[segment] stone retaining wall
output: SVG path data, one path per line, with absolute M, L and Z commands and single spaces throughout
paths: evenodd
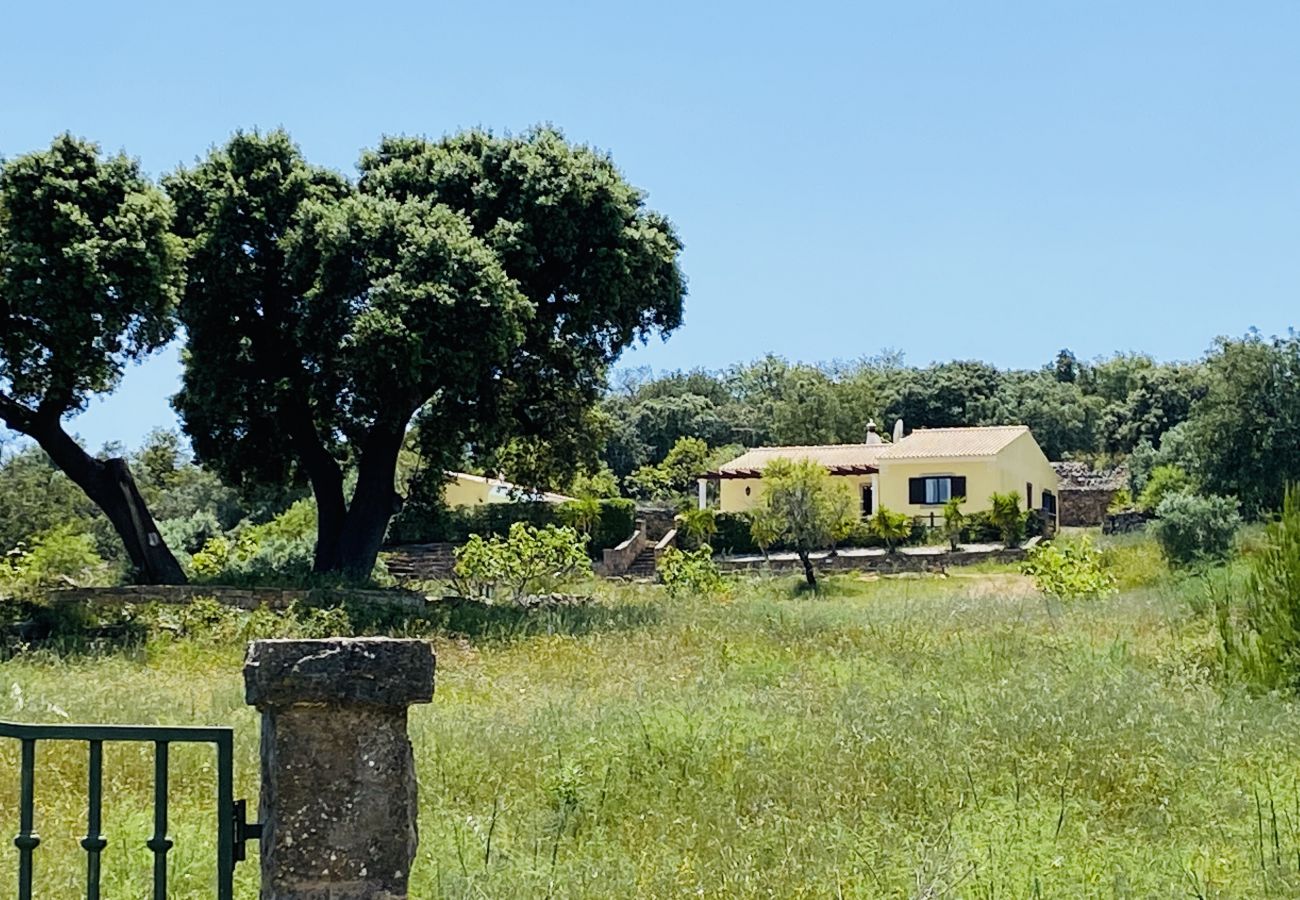
M 264 588 L 245 588 L 205 585 L 185 585 L 180 586 L 136 586 L 64 589 L 49 592 L 48 598 L 52 604 L 88 603 L 93 604 L 188 604 L 199 598 L 211 598 L 224 605 L 249 610 L 261 607 L 282 610 L 295 603 L 304 606 L 324 607 L 337 605 L 347 601 L 358 601 L 421 609 L 427 602 L 423 594 L 402 590 L 286 589 Z
M 942 572 L 951 567 L 976 564 L 984 562 L 1009 563 L 1019 562 L 1026 558 L 1032 543 L 1020 548 L 1010 549 L 913 553 L 900 552 L 864 555 L 858 554 L 814 555 L 813 564 L 820 571 L 864 571 L 884 574 Z M 750 556 L 739 558 L 720 557 L 715 562 L 723 572 L 746 572 L 766 569 L 780 571 L 794 570 L 803 571 L 799 559 L 782 554 L 769 560 Z

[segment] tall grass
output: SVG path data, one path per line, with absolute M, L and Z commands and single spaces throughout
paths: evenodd
M 411 886 L 414 897 L 1263 897 L 1300 895 L 1300 715 L 1291 700 L 1222 690 L 1211 670 L 1217 640 L 1211 618 L 1195 616 L 1167 585 L 1147 585 L 1086 605 L 1045 604 L 1019 575 L 867 580 L 847 575 L 830 578 L 816 598 L 794 594 L 794 579 L 754 579 L 723 601 L 667 597 L 654 587 L 610 588 L 597 615 L 551 618 L 548 625 L 438 625 L 439 681 L 434 704 L 412 710 L 411 725 L 419 772 L 421 844 Z M 102 658 L 19 657 L 0 666 L 0 718 L 229 723 L 237 728 L 238 785 L 246 797 L 255 791 L 257 722 L 241 700 L 239 643 L 185 637 Z M 80 879 L 84 763 L 65 753 L 38 762 L 39 827 L 48 840 L 37 852 L 46 897 L 74 896 Z M 143 752 L 123 748 L 108 759 L 114 780 L 107 897 L 144 897 L 151 763 Z M 209 772 L 198 754 L 177 759 L 176 870 L 185 875 L 176 897 L 203 897 L 211 831 L 201 817 Z M 16 748 L 0 746 L 0 808 L 11 821 L 16 799 Z M 13 853 L 0 854 L 0 893 L 13 883 Z M 254 897 L 252 860 L 241 874 L 241 896 Z

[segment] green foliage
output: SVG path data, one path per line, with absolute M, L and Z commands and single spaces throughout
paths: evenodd
M 676 262 L 681 246 L 667 220 L 644 207 L 644 195 L 625 182 L 608 156 L 568 143 L 553 129 L 502 139 L 477 130 L 433 142 L 417 138 L 388 138 L 363 156 L 357 183 L 308 164 L 284 133 L 239 134 L 197 166 L 168 178 L 181 232 L 190 240 L 192 274 L 180 312 L 189 336 L 182 389 L 175 403 L 199 453 L 234 483 L 280 483 L 296 472 L 309 477 L 329 533 L 315 560 L 317 569 L 369 570 L 394 510 L 393 471 L 409 424 L 418 410 L 421 447 L 430 463 L 447 462 L 467 448 L 480 457 L 513 442 L 534 463 L 542 458 L 538 446 L 564 447 L 549 458 L 574 470 L 595 426 L 591 415 L 605 370 L 631 342 L 680 325 L 685 284 Z M 344 497 L 338 462 L 350 449 L 358 475 L 352 499 Z
M 1133 508 L 1133 502 L 1132 495 L 1127 487 L 1122 487 L 1115 491 L 1107 508 L 1108 512 L 1113 513 L 1125 511 Z
M 706 544 L 689 551 L 673 547 L 664 552 L 657 565 L 658 576 L 670 596 L 714 597 L 726 592 L 726 582 L 713 559 L 712 549 Z
M 675 443 L 661 462 L 655 465 L 642 466 L 625 479 L 630 493 L 640 498 L 650 500 L 687 500 L 693 495 L 696 479 L 708 469 L 715 455 L 704 441 L 697 438 L 683 437 Z
M 903 543 L 912 533 L 912 521 L 906 513 L 891 511 L 882 504 L 878 504 L 877 512 L 870 518 L 869 525 L 870 532 L 885 543 L 888 552 L 892 553 L 898 544 Z
M 807 555 L 812 551 L 830 547 L 847 526 L 845 520 L 851 504 L 843 501 L 848 489 L 834 480 L 819 463 L 807 459 L 795 461 L 775 459 L 763 471 L 763 515 L 767 517 L 782 543 L 796 552 L 804 564 L 805 576 L 810 586 L 816 586 L 816 577 Z
M 1180 493 L 1167 496 L 1156 509 L 1157 519 L 1148 526 L 1171 564 L 1185 566 L 1226 558 L 1233 549 L 1235 535 L 1241 523 L 1236 500 L 1222 496 Z
M 246 525 L 210 539 L 191 557 L 191 569 L 194 580 L 201 583 L 226 585 L 297 586 L 330 582 L 328 577 L 316 578 L 312 571 L 313 548 L 316 532 L 316 507 L 312 500 L 300 500 L 269 522 L 258 525 Z M 369 579 L 381 584 L 387 576 L 382 564 L 377 563 Z
M 1152 469 L 1147 479 L 1137 504 L 1140 509 L 1147 512 L 1154 512 L 1165 498 L 1173 494 L 1189 492 L 1193 487 L 1193 481 L 1184 469 L 1171 465 L 1161 465 Z
M 942 530 L 951 550 L 956 551 L 962 538 L 963 532 L 966 526 L 966 517 L 961 508 L 965 501 L 965 497 L 952 497 L 945 503 L 943 511 L 944 520 Z
M 585 550 L 586 538 L 571 529 L 552 526 L 537 528 L 517 521 L 505 537 L 484 538 L 475 534 L 457 551 L 453 582 L 461 596 L 491 601 L 504 599 L 519 603 L 529 595 L 548 593 L 590 572 L 590 563 Z
M 679 532 L 684 538 L 687 546 L 698 548 L 709 544 L 712 539 L 717 533 L 718 529 L 715 510 L 708 508 L 687 508 L 677 516 L 677 520 Z
M 81 408 L 92 395 L 114 389 L 126 364 L 144 358 L 167 343 L 174 332 L 173 312 L 184 282 L 183 247 L 169 230 L 173 215 L 167 200 L 142 174 L 138 163 L 121 154 L 104 158 L 96 145 L 63 134 L 47 149 L 0 162 L 0 387 L 0 416 L 12 427 L 27 434 L 22 407 L 58 416 Z
M 1292 486 L 1287 489 L 1280 518 L 1268 525 L 1260 546 L 1246 558 L 1247 575 L 1241 589 L 1244 601 L 1236 611 L 1220 581 L 1213 596 L 1224 664 L 1229 676 L 1261 690 L 1281 689 L 1293 693 L 1300 689 L 1300 488 Z
M 68 523 L 56 527 L 36 537 L 29 548 L 19 547 L 0 557 L 0 594 L 29 599 L 38 599 L 49 589 L 83 586 L 106 580 L 109 576 L 109 567 L 96 551 L 93 538 Z
M 1000 538 L 1009 549 L 1017 546 L 1023 538 L 1026 530 L 1026 513 L 1020 509 L 1021 497 L 1017 491 L 1002 493 L 995 493 L 990 496 L 989 501 L 988 519 L 997 530 Z
M 577 509 L 570 510 L 568 503 L 556 504 L 540 501 L 519 501 L 507 503 L 486 503 L 471 507 L 445 508 L 440 497 L 423 503 L 419 510 L 410 512 L 410 502 L 389 528 L 389 542 L 395 543 L 449 542 L 461 545 L 472 536 L 491 537 L 506 535 L 515 523 L 520 522 L 536 527 L 567 524 L 575 527 L 579 519 L 587 521 L 592 509 L 588 500 L 581 501 L 581 512 Z M 599 512 L 597 520 L 589 526 L 590 551 L 594 554 L 616 546 L 629 537 L 635 528 L 635 502 L 625 499 L 597 500 Z
M 617 499 L 621 496 L 617 476 L 606 466 L 602 465 L 592 470 L 583 470 L 578 472 L 563 492 L 578 499 Z
M 1154 586 L 1169 579 L 1170 568 L 1157 542 L 1144 532 L 1127 535 L 1110 536 L 1101 547 L 1101 564 L 1104 570 L 1114 576 L 1117 588 L 1122 591 Z
M 1096 548 L 1086 535 L 1076 540 L 1059 540 L 1042 543 L 1032 549 L 1022 566 L 1022 571 L 1032 577 L 1037 588 L 1046 595 L 1065 601 L 1100 598 L 1116 592 L 1116 576 L 1106 569 L 1102 551 Z
M 1193 407 L 1188 437 L 1196 457 L 1194 473 L 1200 483 L 1222 493 L 1237 496 L 1247 516 L 1258 517 L 1281 506 L 1285 483 L 1300 481 L 1300 455 L 1294 451 L 1300 444 L 1300 334 L 1267 340 L 1255 333 L 1238 340 L 1221 339 L 1205 362 L 1207 393 Z
M 580 534 L 589 537 L 601 521 L 602 511 L 601 501 L 593 497 L 579 499 L 559 505 L 557 512 L 560 522 Z

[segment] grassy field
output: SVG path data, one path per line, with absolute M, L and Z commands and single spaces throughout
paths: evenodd
M 412 711 L 412 734 L 420 772 L 421 842 L 412 891 L 414 897 L 1300 897 L 1300 710 L 1289 700 L 1240 694 L 1215 682 L 1213 624 L 1192 614 L 1179 585 L 1129 583 L 1117 598 L 1062 607 L 1048 604 L 1017 574 L 983 572 L 944 578 L 832 578 L 817 598 L 799 595 L 792 580 L 744 581 L 729 600 L 671 600 L 654 587 L 606 589 L 599 608 L 502 621 L 483 616 L 435 633 L 440 673 L 435 703 Z M 257 719 L 242 703 L 239 641 L 186 638 L 97 658 L 28 655 L 0 664 L 0 719 L 234 724 L 240 794 L 255 797 Z M 38 760 L 39 897 L 76 897 L 84 865 L 76 842 L 84 833 L 84 753 L 52 751 Z M 107 755 L 107 898 L 147 897 L 151 762 L 147 749 L 114 748 Z M 172 873 L 178 898 L 210 896 L 213 826 L 204 818 L 213 776 L 205 753 L 176 751 Z M 16 831 L 16 747 L 0 747 L 0 828 Z M 16 853 L 0 853 L 0 893 L 12 893 Z M 252 897 L 256 861 L 241 871 L 241 896 Z

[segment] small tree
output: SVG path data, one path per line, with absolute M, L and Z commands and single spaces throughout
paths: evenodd
M 520 603 L 531 593 L 544 593 L 590 570 L 590 562 L 585 550 L 586 540 L 570 528 L 545 527 L 541 529 L 516 521 L 506 538 L 485 539 L 475 534 L 466 544 L 457 550 L 453 581 L 463 596 L 492 599 L 502 592 L 512 601 Z
M 714 510 L 710 508 L 699 509 L 699 508 L 685 510 L 677 516 L 681 530 L 687 541 L 693 547 L 699 547 L 708 543 L 711 538 L 718 532 Z
M 823 466 L 811 460 L 793 461 L 778 459 L 768 464 L 761 475 L 765 488 L 761 516 L 768 516 L 772 531 L 799 556 L 809 588 L 816 588 L 816 573 L 809 557 L 812 551 L 831 547 L 838 529 L 842 527 L 845 506 L 836 495 L 847 489 L 832 480 Z
M 954 552 L 958 550 L 966 518 L 960 507 L 965 503 L 965 497 L 953 497 L 945 504 L 943 513 L 944 519 L 943 532 L 949 543 L 950 549 Z
M 1020 506 L 1020 494 L 1014 491 L 1003 493 L 995 493 L 990 496 L 990 504 L 989 519 L 998 530 L 1008 550 L 1018 546 L 1025 532 L 1025 515 Z
M 895 552 L 896 546 L 910 537 L 912 524 L 910 517 L 905 513 L 892 511 L 880 504 L 875 515 L 870 519 L 869 526 L 871 533 L 886 543 L 887 552 L 891 553 Z

